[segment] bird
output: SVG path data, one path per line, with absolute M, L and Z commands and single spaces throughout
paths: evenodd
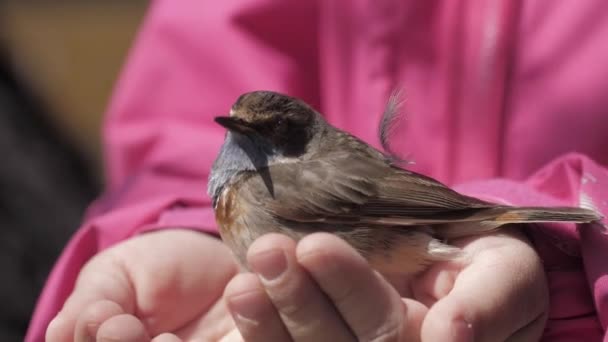
M 378 129 L 384 152 L 373 147 L 355 136 L 328 123 L 318 111 L 301 99 L 273 91 L 259 90 L 241 94 L 231 108 L 228 115 L 215 117 L 214 121 L 228 131 L 209 174 L 207 191 L 212 200 L 220 236 L 242 266 L 247 268 L 246 256 L 249 246 L 259 237 L 268 233 L 283 234 L 297 241 L 311 233 L 328 232 L 344 240 L 368 261 L 371 267 L 383 274 L 418 274 L 436 262 L 462 257 L 462 250 L 449 243 L 455 239 L 493 232 L 509 224 L 545 222 L 560 222 L 593 223 L 603 217 L 593 210 L 574 207 L 519 207 L 493 203 L 459 193 L 435 179 L 403 168 L 398 158 L 388 148 L 388 135 L 398 107 L 394 95 L 390 98 Z

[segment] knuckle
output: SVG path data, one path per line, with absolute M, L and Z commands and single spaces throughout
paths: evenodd
M 311 291 L 307 289 L 305 285 L 301 281 L 296 279 L 293 283 L 284 285 L 286 286 L 276 289 L 270 293 L 270 297 L 280 313 L 286 316 L 293 317 L 300 317 L 306 312 L 312 299 Z
M 390 310 L 384 315 L 379 315 L 376 319 L 369 321 L 368 326 L 360 327 L 359 336 L 359 341 L 374 342 L 386 342 L 399 341 L 403 340 L 403 314 L 402 316 L 403 311 L 397 310 Z
M 331 290 L 331 294 L 332 300 L 336 306 L 341 307 L 346 307 L 351 301 L 356 301 L 356 297 L 355 284 L 345 282 L 340 284 L 341 286 L 335 288 Z
M 296 291 L 292 292 L 286 291 L 272 299 L 280 313 L 293 319 L 299 320 L 303 318 L 309 311 L 310 306 L 313 299 L 306 291 Z
M 282 314 L 287 316 L 294 317 L 302 316 L 302 313 L 305 312 L 306 302 L 302 300 L 294 298 L 284 298 L 278 301 L 275 300 L 275 304 L 277 304 L 279 310 Z
M 360 337 L 359 341 L 372 342 L 395 342 L 401 340 L 401 327 L 398 323 L 393 321 L 383 325 L 378 328 L 372 330 L 367 332 Z

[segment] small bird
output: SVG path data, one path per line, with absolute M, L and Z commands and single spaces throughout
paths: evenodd
M 209 176 L 208 192 L 212 199 L 221 237 L 245 268 L 247 249 L 256 238 L 271 232 L 284 234 L 296 240 L 315 232 L 330 232 L 345 240 L 370 262 L 372 267 L 384 274 L 412 274 L 422 271 L 434 262 L 452 259 L 461 255 L 461 250 L 449 244 L 452 239 L 491 232 L 506 224 L 559 221 L 586 223 L 600 220 L 601 216 L 592 210 L 569 207 L 516 207 L 496 204 L 460 194 L 432 178 L 398 167 L 395 157 L 374 148 L 356 137 L 329 124 L 322 115 L 300 99 L 269 91 L 255 91 L 241 95 L 232 107 L 229 116 L 217 116 L 214 121 L 227 129 L 226 137 Z M 387 136 L 397 108 L 395 100 L 389 100 L 380 128 L 381 144 L 387 149 Z

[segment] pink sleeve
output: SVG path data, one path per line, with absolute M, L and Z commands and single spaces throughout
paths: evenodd
M 27 341 L 42 341 L 46 327 L 70 293 L 80 269 L 95 253 L 143 231 L 175 227 L 190 228 L 212 233 L 216 231 L 210 200 L 206 194 L 207 175 L 224 136 L 225 131 L 213 123 L 213 116 L 226 114 L 240 93 L 257 89 L 264 89 L 288 92 L 317 105 L 317 60 L 315 47 L 317 35 L 314 31 L 317 13 L 312 1 L 291 2 L 280 7 L 281 0 L 251 1 L 246 3 L 236 0 L 213 2 L 194 0 L 155 0 L 152 5 L 122 74 L 107 114 L 104 134 L 107 186 L 105 193 L 89 210 L 84 224 L 67 245 L 51 273 L 39 300 L 28 331 Z M 279 6 L 282 16 L 277 20 L 267 20 Z
M 543 261 L 549 285 L 550 295 L 550 305 L 549 320 L 544 333 L 543 340 L 550 341 L 602 341 L 608 341 L 608 337 L 604 336 L 608 322 L 608 249 L 608 237 L 603 226 L 597 225 L 551 224 L 528 226 L 526 231 Z M 468 194 L 508 204 L 521 205 L 539 205 L 556 206 L 563 205 L 591 207 L 608 217 L 608 170 L 586 157 L 578 154 L 568 154 L 552 162 L 533 175 L 524 183 L 501 179 L 475 182 L 462 185 L 458 189 Z

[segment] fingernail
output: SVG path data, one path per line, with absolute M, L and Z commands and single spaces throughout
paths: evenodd
M 237 320 L 248 325 L 258 325 L 259 323 L 256 318 L 259 318 L 261 309 L 259 308 L 263 307 L 263 303 L 260 298 L 264 298 L 259 293 L 253 292 L 248 292 L 228 298 L 228 307 Z
M 251 265 L 250 265 L 255 272 L 261 275 L 262 279 L 267 281 L 271 281 L 277 278 L 284 273 L 287 268 L 287 260 L 285 255 L 283 251 L 278 249 L 272 250 L 256 254 L 251 259 Z
M 454 322 L 454 332 L 453 341 L 460 342 L 474 342 L 474 337 L 472 324 L 463 320 L 459 320 L 461 321 Z

